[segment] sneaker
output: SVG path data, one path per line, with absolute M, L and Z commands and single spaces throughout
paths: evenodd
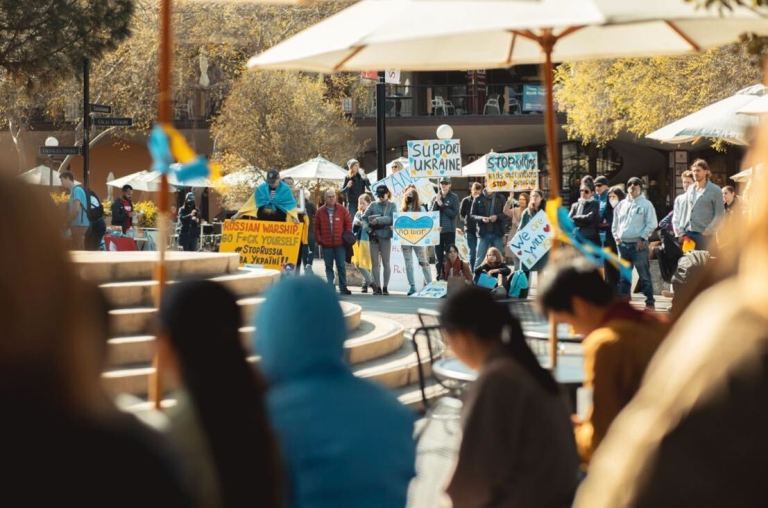
M 313 273 L 312 266 L 313 265 L 307 264 L 306 264 L 304 268 L 305 270 L 305 274 L 311 274 Z
M 407 291 L 407 296 L 410 296 L 416 293 L 417 292 L 415 287 L 411 286 L 408 292 Z
M 347 288 L 340 288 L 339 291 L 340 294 L 346 295 L 350 295 L 352 294 L 350 290 Z
M 376 295 L 382 295 L 382 291 L 379 287 L 375 286 L 373 286 L 373 294 Z
M 368 288 L 367 284 L 364 283 L 362 286 L 361 291 L 361 293 L 368 293 Z
M 654 311 L 656 310 L 655 305 L 655 303 L 649 303 L 651 304 L 646 303 L 645 308 L 646 311 Z
M 389 295 L 388 290 L 386 286 L 385 285 L 382 289 L 382 294 L 385 295 Z

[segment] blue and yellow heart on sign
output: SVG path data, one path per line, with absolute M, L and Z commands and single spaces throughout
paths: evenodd
M 439 220 L 439 214 L 436 212 L 404 212 L 395 214 L 393 226 L 396 237 L 402 244 L 406 244 L 414 246 L 422 246 L 433 245 L 439 243 L 439 232 L 438 228 Z

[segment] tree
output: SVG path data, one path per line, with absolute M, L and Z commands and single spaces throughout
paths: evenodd
M 676 57 L 660 57 L 637 59 L 621 59 L 563 64 L 556 71 L 557 90 L 556 95 L 559 108 L 569 116 L 565 128 L 569 138 L 602 146 L 622 132 L 629 132 L 642 137 L 668 123 L 735 93 L 740 89 L 762 81 L 758 57 L 748 54 L 744 45 L 737 44 L 692 55 Z
M 0 67 L 8 77 L 22 82 L 28 86 L 41 85 L 51 78 L 60 78 L 62 74 L 69 74 L 82 65 L 83 58 L 96 59 L 106 51 L 114 48 L 129 35 L 128 25 L 133 9 L 133 0 L 0 0 Z

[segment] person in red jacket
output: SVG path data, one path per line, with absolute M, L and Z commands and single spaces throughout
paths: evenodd
M 346 249 L 343 238 L 345 233 L 351 235 L 352 223 L 351 216 L 345 207 L 337 204 L 336 190 L 330 189 L 325 192 L 325 204 L 319 208 L 315 216 L 314 227 L 314 235 L 317 242 L 322 248 L 326 271 L 326 276 L 329 284 L 334 285 L 334 277 L 333 264 L 335 260 L 339 281 L 339 293 L 347 295 L 351 294 L 346 283 L 346 267 L 345 263 Z

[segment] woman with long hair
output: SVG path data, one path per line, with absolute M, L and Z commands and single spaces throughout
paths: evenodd
M 557 508 L 569 506 L 577 481 L 578 461 L 571 422 L 555 381 L 549 372 L 542 367 L 526 343 L 520 323 L 505 306 L 495 302 L 490 293 L 476 287 L 469 287 L 448 298 L 441 311 L 440 320 L 446 342 L 461 361 L 479 373 L 477 381 L 472 384 L 466 398 L 462 416 L 464 431 L 455 472 L 447 490 L 455 508 L 478 508 L 487 506 Z
M 164 355 L 178 374 L 185 389 L 178 410 L 171 413 L 170 435 L 182 453 L 190 471 L 192 485 L 196 485 L 203 505 L 230 507 L 259 506 L 277 508 L 280 504 L 281 476 L 276 444 L 266 414 L 263 383 L 248 361 L 240 337 L 241 313 L 234 295 L 224 287 L 212 281 L 190 281 L 171 285 L 165 292 L 159 313 L 161 344 Z
M 475 275 L 474 280 L 476 285 L 484 274 L 493 278 L 498 278 L 500 275 L 503 279 L 503 284 L 499 284 L 499 286 L 506 286 L 507 282 L 507 279 L 512 272 L 511 268 L 504 263 L 502 254 L 496 247 L 490 247 L 487 252 L 485 258 L 481 264 L 475 271 Z
M 368 232 L 369 224 L 363 219 L 363 215 L 372 201 L 371 194 L 365 193 L 358 197 L 358 209 L 354 216 L 352 230 L 357 239 L 357 243 L 353 247 L 355 255 L 353 261 L 363 277 L 363 284 L 361 289 L 361 293 L 368 293 L 368 287 L 373 287 L 373 279 L 371 273 L 372 264 L 370 252 L 370 241 Z
M 447 281 L 453 278 L 462 278 L 466 283 L 471 284 L 473 281 L 472 273 L 468 263 L 462 260 L 458 249 L 456 245 L 450 245 L 447 250 L 446 259 L 443 265 L 443 280 Z
M 527 208 L 521 214 L 520 228 L 524 228 L 539 211 L 544 211 L 546 207 L 546 203 L 543 192 L 539 188 L 530 192 L 530 200 Z M 521 262 L 521 268 L 528 282 L 528 286 L 531 287 L 531 273 L 541 271 L 548 261 L 549 252 L 535 263 L 533 267 L 525 267 Z M 526 288 L 521 290 L 520 295 L 521 298 L 527 298 L 530 289 Z
M 416 287 L 414 278 L 413 261 L 414 252 L 418 263 L 421 268 L 425 285 L 431 284 L 432 280 L 431 270 L 424 247 L 418 246 L 407 245 L 401 242 L 401 247 L 405 263 L 406 274 L 409 285 L 408 297 L 416 292 Z M 405 212 L 423 212 L 426 210 L 420 205 L 418 191 L 414 185 L 410 185 L 406 189 L 403 195 L 400 207 L 400 211 Z
M 370 182 L 361 170 L 359 162 L 355 159 L 350 159 L 347 163 L 348 172 L 344 179 L 341 189 L 341 193 L 345 199 L 346 205 L 351 216 L 355 215 L 356 209 L 360 195 L 371 190 Z

